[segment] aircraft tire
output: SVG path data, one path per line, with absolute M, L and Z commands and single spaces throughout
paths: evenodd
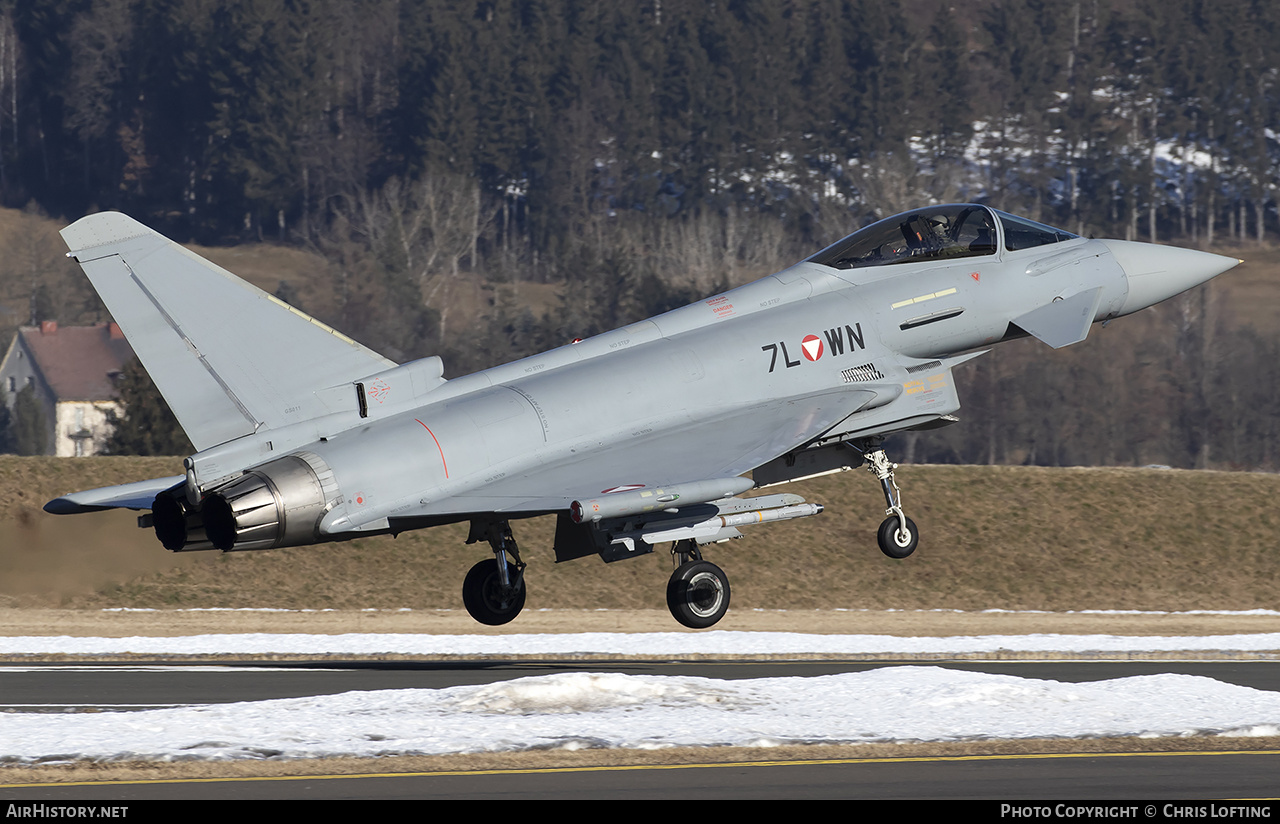
M 463 601 L 468 612 L 477 622 L 492 626 L 503 625 L 513 620 L 522 610 L 526 600 L 526 591 L 522 578 L 514 593 L 509 593 L 504 597 L 496 559 L 488 559 L 475 564 L 465 577 L 463 585 Z
M 878 532 L 878 544 L 883 553 L 891 558 L 902 559 L 911 555 L 917 547 L 919 540 L 919 531 L 913 520 L 906 518 L 906 524 L 910 539 L 904 543 L 899 533 L 899 518 L 895 515 L 886 519 L 880 526 Z
M 707 628 L 717 623 L 728 611 L 730 600 L 730 588 L 727 576 L 718 566 L 706 561 L 690 561 L 677 568 L 671 576 L 667 590 L 667 603 L 672 616 L 684 626 L 695 629 Z

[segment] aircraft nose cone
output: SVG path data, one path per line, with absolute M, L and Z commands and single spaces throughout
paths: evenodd
M 1103 240 L 1125 273 L 1128 286 L 1128 295 L 1119 314 L 1128 314 L 1167 299 L 1207 281 L 1239 264 L 1238 259 L 1200 251 L 1131 241 Z

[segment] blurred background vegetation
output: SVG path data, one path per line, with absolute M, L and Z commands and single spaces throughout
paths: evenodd
M 1051 354 L 1031 341 L 1009 343 L 961 370 L 964 426 L 901 438 L 898 454 L 915 461 L 1277 468 L 1280 329 L 1267 306 L 1280 185 L 1280 5 L 1271 0 L 782 0 L 648 0 L 620 4 L 574 0 L 59 0 L 0 0 L 0 316 L 0 334 L 45 318 L 73 325 L 107 319 L 86 281 L 63 257 L 56 227 L 97 209 L 123 210 L 398 361 L 441 353 L 452 377 L 630 322 L 783 268 L 875 218 L 928 202 L 978 201 L 1088 235 L 1168 242 L 1237 253 L 1254 267 L 1119 324 L 1066 351 Z

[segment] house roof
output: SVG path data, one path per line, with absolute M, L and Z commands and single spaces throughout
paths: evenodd
M 18 332 L 41 374 L 49 385 L 58 401 L 99 401 L 119 398 L 114 378 L 133 356 L 133 351 L 115 323 L 83 327 L 59 327 L 55 322 L 46 322 L 37 327 L 22 327 Z

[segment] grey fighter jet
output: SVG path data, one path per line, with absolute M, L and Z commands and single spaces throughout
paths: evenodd
M 513 620 L 525 604 L 524 564 L 509 524 L 516 519 L 555 514 L 557 562 L 596 554 L 608 564 L 670 543 L 676 566 L 667 589 L 668 606 L 678 622 L 697 629 L 714 625 L 728 610 L 731 587 L 722 569 L 703 559 L 703 547 L 737 537 L 745 525 L 817 515 L 823 506 L 782 491 L 742 497 L 748 491 L 865 464 L 882 485 L 887 511 L 877 539 L 884 553 L 900 559 L 915 551 L 920 533 L 904 510 L 893 464 L 880 445 L 890 433 L 945 426 L 960 407 L 951 370 L 989 344 L 1030 334 L 1056 349 L 1084 340 L 1092 323 L 1126 315 L 1187 290 L 1237 265 L 1232 257 L 1135 242 L 1088 239 L 978 204 L 932 206 L 878 221 L 779 273 L 642 322 L 512 363 L 447 381 L 438 356 L 397 365 L 120 213 L 91 214 L 61 233 L 197 449 L 181 475 L 65 495 L 44 508 L 59 515 L 123 507 L 148 512 L 138 519 L 170 550 L 251 550 L 312 544 L 468 521 L 470 542 L 487 542 L 493 554 L 469 570 L 462 599 L 473 618 L 495 626 Z

